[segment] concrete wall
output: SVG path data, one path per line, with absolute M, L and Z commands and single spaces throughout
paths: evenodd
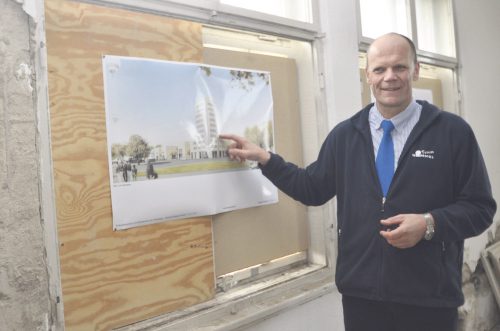
M 47 330 L 51 322 L 51 305 L 49 301 L 48 280 L 45 256 L 44 240 L 40 214 L 39 179 L 39 158 L 37 148 L 37 126 L 34 102 L 34 80 L 30 42 L 30 20 L 19 3 L 11 0 L 0 0 L 0 207 L 0 330 Z

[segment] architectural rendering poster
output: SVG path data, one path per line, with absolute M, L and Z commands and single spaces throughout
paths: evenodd
M 232 210 L 274 203 L 278 201 L 277 190 L 262 174 L 255 163 L 239 163 L 228 159 L 226 149 L 229 142 L 218 139 L 219 133 L 232 133 L 244 136 L 266 149 L 273 150 L 273 105 L 269 73 L 219 67 L 202 64 L 174 62 L 105 55 L 103 59 L 104 84 L 109 166 L 114 229 L 118 230 L 168 220 L 209 215 Z

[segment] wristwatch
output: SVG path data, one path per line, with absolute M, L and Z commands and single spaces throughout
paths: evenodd
M 424 213 L 423 216 L 426 222 L 426 231 L 424 235 L 424 239 L 426 240 L 430 240 L 433 238 L 435 231 L 435 227 L 433 218 L 431 214 L 429 213 Z

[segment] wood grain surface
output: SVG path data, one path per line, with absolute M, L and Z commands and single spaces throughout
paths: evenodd
M 215 271 L 217 276 L 255 265 L 266 263 L 274 259 L 307 250 L 309 245 L 309 236 L 306 207 L 279 191 L 279 203 L 218 214 L 213 216 L 215 263 Z M 300 123 L 300 107 L 296 64 L 293 59 L 274 56 L 209 48 L 205 48 L 203 52 L 204 63 L 239 68 L 269 71 L 271 75 L 273 100 L 274 124 L 276 151 L 287 160 L 296 164 L 303 165 Z
M 108 330 L 211 299 L 214 295 L 214 278 L 212 228 L 210 217 L 167 222 L 123 231 L 113 231 L 107 149 L 101 56 L 110 54 L 180 61 L 202 62 L 201 25 L 154 15 L 67 1 L 47 0 L 45 6 L 49 79 L 49 104 L 51 124 L 51 137 L 57 216 L 57 220 L 65 325 L 66 330 Z

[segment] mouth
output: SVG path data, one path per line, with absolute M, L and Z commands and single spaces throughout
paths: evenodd
M 391 87 L 389 88 L 382 88 L 383 91 L 386 91 L 391 92 L 400 90 L 400 87 Z

